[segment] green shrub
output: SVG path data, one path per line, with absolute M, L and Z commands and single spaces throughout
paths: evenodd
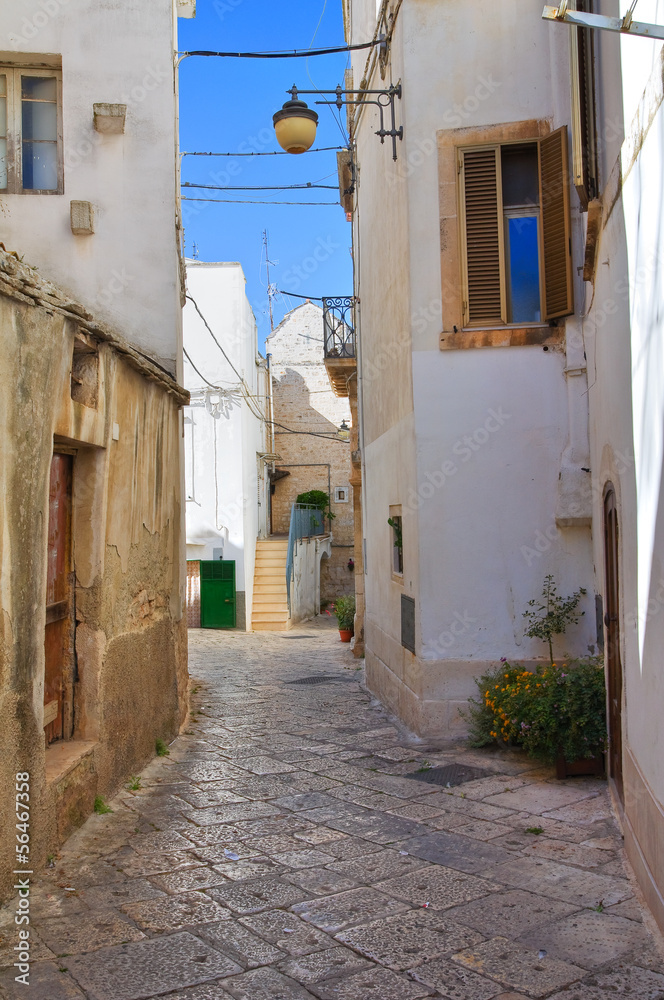
M 333 610 L 338 622 L 338 626 L 340 630 L 353 629 L 356 609 L 355 597 L 352 595 L 347 595 L 338 598 L 334 603 Z
M 598 657 L 566 664 L 539 666 L 534 673 L 504 662 L 501 666 L 476 680 L 480 694 L 480 700 L 472 699 L 466 715 L 470 723 L 471 746 L 485 746 L 493 743 L 522 746 L 533 758 L 552 764 L 561 754 L 568 761 L 595 757 L 606 749 L 607 742 L 605 680 L 602 660 Z
M 163 739 L 157 737 L 155 745 L 155 749 L 156 755 L 161 757 L 170 755 L 170 751 L 167 745 Z
M 94 812 L 98 814 L 104 814 L 111 813 L 112 809 L 105 802 L 102 796 L 96 796 L 94 802 Z
M 304 493 L 299 494 L 296 499 L 296 503 L 313 506 L 324 513 L 326 517 L 331 520 L 337 516 L 331 512 L 330 495 L 322 490 L 311 490 Z

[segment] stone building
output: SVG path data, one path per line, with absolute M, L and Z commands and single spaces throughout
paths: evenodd
M 179 257 L 174 60 L 178 3 L 162 0 L 147 6 L 137 0 L 80 0 L 76 3 L 43 5 L 34 15 L 11 0 L 1 0 L 0 119 L 7 122 L 7 153 L 0 171 L 0 238 L 7 249 L 0 254 L 0 497 L 1 578 L 0 597 L 0 893 L 10 889 L 16 864 L 14 775 L 30 775 L 30 868 L 37 868 L 93 808 L 96 796 L 106 797 L 150 759 L 158 739 L 168 742 L 177 734 L 187 712 L 186 632 L 183 617 L 184 570 L 182 408 L 189 396 L 181 386 L 181 305 L 184 291 Z
M 315 489 L 329 493 L 334 517 L 331 525 L 332 555 L 321 563 L 321 603 L 329 602 L 344 594 L 354 593 L 354 523 L 352 490 L 350 483 L 349 434 L 339 432 L 343 422 L 350 428 L 351 416 L 348 400 L 335 396 L 330 385 L 324 360 L 323 309 L 307 301 L 290 312 L 266 341 L 266 350 L 271 358 L 273 382 L 274 430 L 275 451 L 278 455 L 273 476 L 271 515 L 272 534 L 288 534 L 291 508 L 299 494 Z

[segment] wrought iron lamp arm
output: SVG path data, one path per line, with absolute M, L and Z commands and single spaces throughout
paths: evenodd
M 388 136 L 392 138 L 393 160 L 397 161 L 397 139 L 403 140 L 403 126 L 396 127 L 395 98 L 402 99 L 402 87 L 400 82 L 384 90 L 345 90 L 340 86 L 332 90 L 299 90 L 295 85 L 287 91 L 293 101 L 297 101 L 300 94 L 311 95 L 335 95 L 335 101 L 315 101 L 316 104 L 330 106 L 334 105 L 340 110 L 346 105 L 361 106 L 365 104 L 371 104 L 379 107 L 380 117 L 380 128 L 376 133 L 381 139 L 381 145 Z M 385 129 L 384 112 L 390 107 L 391 129 Z M 367 95 L 371 95 L 376 99 L 367 99 Z M 351 99 L 357 94 L 358 100 Z

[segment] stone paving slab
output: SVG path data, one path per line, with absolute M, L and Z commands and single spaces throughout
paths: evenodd
M 89 955 L 67 959 L 69 971 L 92 1000 L 143 1000 L 161 992 L 195 984 L 241 971 L 236 964 L 188 933 L 181 933 L 113 948 L 103 949 Z
M 527 889 L 582 906 L 592 908 L 602 905 L 607 906 L 621 902 L 634 894 L 626 879 L 622 879 L 600 875 L 548 861 L 540 861 L 521 855 L 515 859 L 491 868 L 486 872 L 495 880 L 511 886 Z
M 397 916 L 362 924 L 342 931 L 335 935 L 336 939 L 348 945 L 361 954 L 395 971 L 403 971 L 441 955 L 454 953 L 482 941 L 482 936 L 469 928 L 448 920 L 436 911 L 419 909 Z
M 566 986 L 583 978 L 586 972 L 581 968 L 547 956 L 540 958 L 537 951 L 519 945 L 503 937 L 497 937 L 489 941 L 454 955 L 454 961 L 479 974 L 484 974 L 510 988 L 522 990 L 532 997 L 545 997 L 553 988 Z
M 530 1000 L 615 1000 L 619 996 L 664 1000 L 664 966 L 658 943 L 649 935 L 624 864 L 620 836 L 612 817 L 604 784 L 586 777 L 557 783 L 551 771 L 515 751 L 483 752 L 458 741 L 425 745 L 394 726 L 354 681 L 306 686 L 286 683 L 307 675 L 357 679 L 359 666 L 328 620 L 305 624 L 286 634 L 192 631 L 190 662 L 195 681 L 194 714 L 168 756 L 151 761 L 142 774 L 140 789 L 122 789 L 110 803 L 113 813 L 92 817 L 61 849 L 54 866 L 36 876 L 32 889 L 33 966 L 29 994 L 13 982 L 14 923 L 12 901 L 0 912 L 0 997 L 5 1000 L 247 1000 Z M 489 775 L 450 789 L 412 779 L 424 767 L 450 763 L 479 767 Z

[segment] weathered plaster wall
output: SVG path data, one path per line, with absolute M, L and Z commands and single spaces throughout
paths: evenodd
M 181 342 L 180 283 L 176 229 L 176 94 L 172 53 L 176 50 L 174 0 L 73 0 L 30 9 L 11 0 L 0 0 L 0 61 L 20 65 L 38 60 L 26 58 L 31 54 L 61 57 L 65 193 L 38 196 L 3 195 L 2 229 L 4 245 L 19 252 L 104 321 L 114 324 L 136 345 L 176 374 Z M 128 107 L 124 134 L 101 134 L 93 128 L 93 102 L 122 103 Z M 70 203 L 74 199 L 93 203 L 95 234 L 77 237 L 70 230 Z M 57 254 L 52 248 L 57 233 Z
M 77 306 L 4 253 L 0 261 L 0 336 L 4 347 L 0 359 L 0 489 L 0 768 L 0 894 L 11 884 L 13 775 L 21 770 L 31 772 L 31 857 L 36 868 L 70 830 L 63 821 L 64 809 L 80 822 L 96 793 L 108 797 L 128 774 L 139 769 L 152 757 L 156 738 L 173 739 L 185 719 L 187 708 L 186 634 L 182 615 L 183 577 L 180 486 L 182 390 L 156 368 L 146 365 L 114 344 L 108 330 L 99 329 L 98 407 L 87 407 L 71 399 L 70 374 L 76 331 L 92 325 L 76 313 Z M 43 719 L 44 643 L 49 476 L 54 440 L 74 449 L 72 534 L 75 579 L 77 678 L 74 694 L 74 738 L 69 747 L 87 747 L 80 794 L 74 794 L 75 777 L 64 783 L 45 781 L 53 749 L 44 750 Z
M 276 481 L 272 502 L 272 531 L 278 534 L 288 534 L 291 507 L 300 493 L 315 489 L 331 491 L 332 509 L 335 517 L 331 524 L 332 550 L 330 558 L 323 561 L 321 572 L 321 601 L 326 602 L 354 591 L 354 576 L 347 568 L 348 559 L 353 555 L 354 523 L 348 441 L 320 438 L 310 434 L 335 435 L 344 419 L 350 427 L 351 413 L 348 399 L 336 397 L 331 388 L 324 362 L 322 309 L 309 302 L 291 311 L 267 340 L 266 349 L 272 356 L 274 415 L 275 426 L 275 449 L 280 458 L 274 465 L 290 474 Z M 334 491 L 338 486 L 347 489 L 348 502 L 334 502 Z M 284 428 L 310 433 L 291 433 Z

